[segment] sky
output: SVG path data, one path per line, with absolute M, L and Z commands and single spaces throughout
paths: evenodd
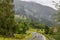
M 60 1 L 60 0 L 23 0 L 21 1 L 26 1 L 30 2 L 31 1 L 44 5 L 49 6 L 55 9 L 56 9 L 54 5 L 52 4 L 55 4 L 51 2 L 53 1 L 57 2 L 56 3 Z

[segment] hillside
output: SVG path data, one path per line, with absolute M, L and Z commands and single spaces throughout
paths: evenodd
M 33 2 L 29 2 L 16 0 L 14 2 L 15 6 L 15 10 L 17 15 L 21 15 L 28 16 L 26 17 L 33 19 L 31 20 L 41 21 L 42 19 L 42 23 L 43 22 L 47 24 L 49 23 L 47 22 L 51 22 L 51 16 L 53 14 L 57 11 L 56 10 L 50 7 L 46 6 Z M 45 20 L 47 21 L 43 21 L 44 20 L 43 19 Z M 53 23 L 50 23 L 50 25 L 51 24 Z

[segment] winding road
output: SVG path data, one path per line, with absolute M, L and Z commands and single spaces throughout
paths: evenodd
M 28 39 L 29 40 L 46 40 L 46 37 L 44 35 L 34 32 L 32 33 L 33 37 Z

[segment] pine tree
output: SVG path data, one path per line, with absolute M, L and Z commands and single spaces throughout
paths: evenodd
M 11 36 L 13 32 L 14 22 L 14 12 L 13 8 L 14 8 L 13 0 L 2 0 L 0 3 L 0 33 L 2 33 L 4 35 Z

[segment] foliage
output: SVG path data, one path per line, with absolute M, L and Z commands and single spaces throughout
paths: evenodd
M 18 28 L 17 29 L 19 34 L 25 34 L 26 32 L 29 28 L 29 24 L 27 22 L 21 21 L 19 22 L 18 22 L 17 26 Z
M 58 28 L 58 32 L 53 35 L 49 35 L 56 40 L 60 40 L 60 25 Z
M 55 13 L 53 17 L 56 19 L 53 19 L 57 21 L 54 21 L 60 25 L 60 0 L 57 4 L 54 0 L 53 2 L 55 3 L 55 7 L 57 8 L 57 12 Z M 56 35 L 54 35 L 50 36 L 56 39 L 54 40 L 60 40 L 60 26 L 56 28 L 58 29 L 58 32 L 54 34 Z M 56 25 L 56 24 L 55 23 L 55 25 Z
M 49 27 L 47 26 L 45 26 L 45 34 L 48 34 L 49 32 Z
M 7 35 L 11 36 L 13 34 L 13 30 L 12 32 L 14 26 L 14 22 L 15 24 L 14 19 L 14 12 L 13 7 L 14 9 L 13 0 L 2 0 L 0 3 L 0 32 L 2 35 L 6 35 L 7 37 Z
M 37 22 L 33 20 L 31 20 L 30 23 L 29 23 L 32 28 L 40 29 L 44 29 L 45 28 L 45 24 Z
M 52 35 L 54 34 L 53 29 L 51 26 L 49 29 L 49 34 Z

